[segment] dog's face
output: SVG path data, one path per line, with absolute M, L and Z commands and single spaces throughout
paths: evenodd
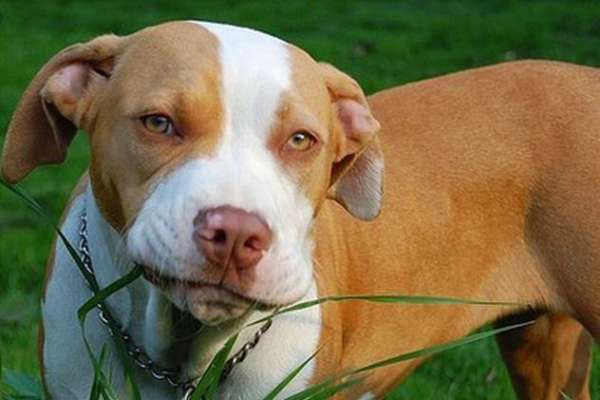
M 9 181 L 19 180 L 38 164 L 63 161 L 67 146 L 78 127 L 90 133 L 91 151 L 90 179 L 96 200 L 106 220 L 125 237 L 129 254 L 134 261 L 144 266 L 146 278 L 166 293 L 173 303 L 205 322 L 215 323 L 242 315 L 252 304 L 268 306 L 289 304 L 303 297 L 313 281 L 311 224 L 325 198 L 334 198 L 353 214 L 366 220 L 376 216 L 380 207 L 383 162 L 373 138 L 378 128 L 359 86 L 351 78 L 328 65 L 317 63 L 300 49 L 257 31 L 224 25 L 180 21 L 150 28 L 126 37 L 106 36 L 66 49 L 53 58 L 36 77 L 25 94 L 9 128 L 2 164 L 2 175 Z

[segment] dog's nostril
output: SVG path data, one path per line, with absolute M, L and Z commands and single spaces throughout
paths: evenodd
M 212 241 L 218 244 L 222 244 L 226 243 L 227 239 L 227 235 L 224 229 L 217 229 L 214 234 Z
M 258 251 L 262 251 L 264 247 L 260 238 L 256 236 L 253 236 L 249 238 L 244 242 L 244 247 L 248 249 Z

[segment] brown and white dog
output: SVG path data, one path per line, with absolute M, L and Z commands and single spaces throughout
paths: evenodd
M 371 294 L 394 293 L 449 296 L 520 303 L 523 307 L 443 305 L 394 306 L 343 302 L 281 316 L 220 387 L 220 399 L 260 399 L 294 368 L 318 349 L 322 349 L 286 390 L 287 395 L 341 371 L 404 352 L 457 338 L 484 324 L 534 308 L 538 323 L 500 338 L 500 345 L 521 398 L 558 398 L 560 390 L 575 398 L 589 398 L 587 384 L 593 338 L 600 338 L 600 74 L 596 69 L 554 62 L 518 62 L 469 71 L 388 90 L 366 99 L 357 82 L 329 65 L 317 63 L 303 51 L 276 38 L 248 29 L 209 23 L 177 22 L 160 25 L 123 37 L 109 35 L 69 47 L 50 60 L 32 81 L 13 117 L 4 146 L 2 177 L 17 183 L 39 164 L 62 162 L 77 128 L 90 133 L 91 165 L 68 206 L 61 229 L 76 244 L 82 211 L 86 211 L 91 258 L 101 287 L 121 277 L 134 262 L 144 265 L 147 279 L 137 281 L 108 299 L 110 310 L 133 339 L 160 365 L 181 367 L 186 378 L 199 375 L 224 341 L 244 323 L 268 314 L 268 308 L 331 294 Z M 43 304 L 43 375 L 50 397 L 63 400 L 88 398 L 93 371 L 85 352 L 76 312 L 91 292 L 60 242 L 51 255 Z M 380 397 L 423 361 L 415 360 L 374 372 L 348 398 Z M 175 390 L 139 371 L 143 399 L 173 399 Z M 111 340 L 97 318 L 87 318 L 87 336 L 96 351 Z M 118 359 L 112 350 L 106 365 L 119 393 L 124 391 Z M 196 333 L 173 320 L 183 310 L 205 324 Z M 247 328 L 237 342 L 240 347 L 255 333 Z M 383 180 L 387 192 L 382 207 Z

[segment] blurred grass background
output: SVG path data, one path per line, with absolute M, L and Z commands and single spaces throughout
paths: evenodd
M 270 0 L 266 1 L 200 0 L 177 1 L 171 0 L 95 0 L 81 1 L 59 0 L 34 1 L 0 0 L 0 142 L 19 97 L 29 81 L 43 63 L 65 46 L 108 32 L 126 34 L 146 26 L 173 19 L 202 19 L 247 26 L 266 31 L 298 45 L 320 60 L 328 61 L 356 77 L 368 93 L 392 86 L 468 68 L 521 58 L 546 58 L 600 66 L 600 1 L 476 1 L 382 1 Z M 0 190 L 0 355 L 3 368 L 37 375 L 36 334 L 44 266 L 53 235 L 50 229 L 39 222 L 25 206 L 6 190 Z M 503 399 L 515 397 L 494 341 L 486 341 L 439 356 L 419 369 L 390 397 L 396 399 Z M 62 166 L 41 168 L 24 181 L 23 187 L 37 199 L 58 219 L 71 189 L 86 166 L 88 157 L 85 135 L 80 135 L 70 150 L 68 162 Z M 596 348 L 591 387 L 593 397 L 600 396 L 600 354 Z

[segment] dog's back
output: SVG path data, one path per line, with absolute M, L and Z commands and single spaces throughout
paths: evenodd
M 429 185 L 434 198 L 425 200 L 438 203 L 438 225 L 451 224 L 456 231 L 458 218 L 463 227 L 447 237 L 467 238 L 478 230 L 490 241 L 473 240 L 471 248 L 484 244 L 479 250 L 484 258 L 492 256 L 494 249 L 515 241 L 504 250 L 523 245 L 536 264 L 543 268 L 539 273 L 546 288 L 530 288 L 532 290 L 557 292 L 558 297 L 538 299 L 553 307 L 575 313 L 596 336 L 600 337 L 600 308 L 594 299 L 600 291 L 600 74 L 598 69 L 553 62 L 523 61 L 469 71 L 382 92 L 371 98 L 372 107 L 382 126 L 381 136 L 389 173 L 386 189 L 390 195 L 386 205 L 394 210 L 400 207 L 407 193 L 398 189 L 406 185 L 405 180 L 417 180 L 421 191 Z
M 371 95 L 371 107 L 381 126 L 380 141 L 385 157 L 385 187 L 382 213 L 374 222 L 358 223 L 346 216 L 342 209 L 329 203 L 319 217 L 319 274 L 332 274 L 342 262 L 351 266 L 327 290 L 343 292 L 427 294 L 510 301 L 574 315 L 596 338 L 600 338 L 600 265 L 600 72 L 596 69 L 554 62 L 526 61 L 497 65 L 406 85 Z M 339 320 L 356 327 L 345 339 L 345 346 L 358 346 L 368 336 L 374 353 L 369 357 L 355 353 L 345 361 L 347 367 L 463 335 L 478 325 L 513 311 L 497 307 L 435 306 L 387 307 L 375 312 L 370 304 L 339 305 Z M 390 378 L 379 378 L 390 386 L 396 375 L 388 371 Z M 345 243 L 327 241 L 331 237 L 346 237 Z M 342 235 L 331 234 L 337 230 L 345 231 Z M 398 332 L 406 332 L 399 341 Z M 320 281 L 334 280 L 333 275 Z

